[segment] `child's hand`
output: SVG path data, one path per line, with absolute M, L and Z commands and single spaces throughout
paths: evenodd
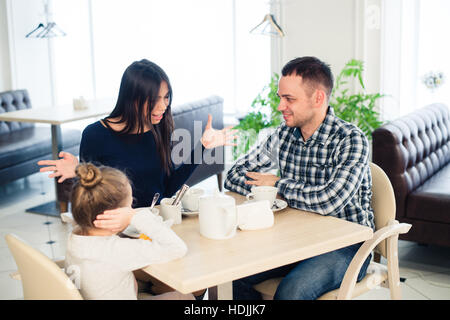
M 123 207 L 118 209 L 108 210 L 104 211 L 103 214 L 98 215 L 96 219 L 93 223 L 94 223 L 95 227 L 102 229 L 107 229 L 113 232 L 118 232 L 122 231 L 130 224 L 131 220 L 136 212 L 135 210 L 130 207 Z

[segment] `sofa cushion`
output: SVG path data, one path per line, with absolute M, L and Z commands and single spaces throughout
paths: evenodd
M 32 159 L 48 154 L 52 154 L 51 141 L 51 132 L 50 128 L 44 127 L 33 127 L 2 134 L 0 134 L 0 168 L 5 168 Z M 81 133 L 79 130 L 71 129 L 62 129 L 61 131 L 63 150 L 80 144 L 81 137 Z
M 25 109 L 28 109 L 32 107 L 28 92 L 27 90 L 24 89 L 20 90 L 6 91 L 0 93 L 0 113 L 9 112 Z M 14 131 L 19 130 L 26 128 L 34 127 L 34 123 L 22 122 L 12 122 L 0 121 L 0 135 L 9 133 Z
M 408 195 L 407 200 L 406 216 L 409 218 L 428 221 L 446 223 L 450 223 L 450 163 L 436 173 L 422 185 Z

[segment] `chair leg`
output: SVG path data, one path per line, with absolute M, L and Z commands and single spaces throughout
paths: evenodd
M 60 213 L 63 213 L 68 211 L 68 202 L 61 201 L 59 202 L 60 208 Z
M 381 259 L 381 255 L 378 253 L 374 252 L 373 261 L 379 263 L 380 263 Z
M 212 287 L 208 288 L 208 300 L 218 300 L 218 290 L 217 286 Z
M 393 300 L 401 300 L 402 298 L 401 294 L 400 281 L 398 259 L 398 235 L 391 237 L 387 239 L 388 277 L 388 280 L 391 298 Z
M 223 190 L 223 176 L 222 172 L 217 174 L 217 179 L 219 190 L 221 193 Z

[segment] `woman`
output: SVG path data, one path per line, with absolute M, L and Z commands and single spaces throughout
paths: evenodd
M 171 157 L 171 137 L 174 127 L 171 111 L 172 89 L 168 78 L 165 72 L 153 62 L 144 59 L 132 63 L 125 71 L 122 78 L 117 102 L 114 109 L 109 116 L 86 127 L 83 132 L 80 147 L 80 160 L 115 168 L 125 172 L 130 179 L 133 189 L 134 207 L 149 207 L 155 193 L 161 193 L 161 198 L 172 196 L 190 176 L 196 167 L 196 164 L 183 164 L 175 170 Z M 75 168 L 78 164 L 78 159 L 70 153 L 62 152 L 58 155 L 63 159 L 38 161 L 38 165 L 47 166 L 40 168 L 41 172 L 53 171 L 49 178 L 59 177 L 58 182 L 75 177 Z M 220 130 L 212 129 L 212 118 L 210 114 L 201 141 L 201 149 L 227 145 L 234 145 L 233 141 L 236 137 L 230 127 Z

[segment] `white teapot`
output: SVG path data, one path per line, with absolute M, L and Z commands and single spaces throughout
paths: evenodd
M 237 227 L 237 218 L 235 200 L 233 197 L 219 193 L 216 189 L 215 195 L 206 195 L 199 198 L 199 216 L 200 234 L 205 237 L 218 240 L 231 238 L 235 235 Z

